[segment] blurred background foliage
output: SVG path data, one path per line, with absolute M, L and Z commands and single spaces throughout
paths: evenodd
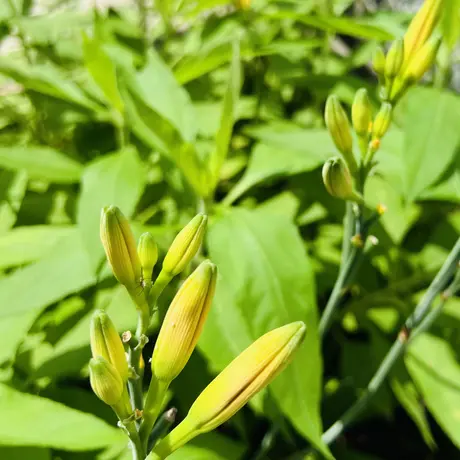
M 395 2 L 336 0 L 240 0 L 232 4 L 224 0 L 138 2 L 105 7 L 62 1 L 0 0 L 0 32 L 0 459 L 42 460 L 127 459 L 126 438 L 115 426 L 115 415 L 91 393 L 87 376 L 90 311 L 105 307 L 121 332 L 135 326 L 136 313 L 126 292 L 118 286 L 106 264 L 99 238 L 100 207 L 114 203 L 130 218 L 137 233 L 148 230 L 156 237 L 162 256 L 177 231 L 198 211 L 206 210 L 211 217 L 204 252 L 219 268 L 217 295 L 197 351 L 171 389 L 171 401 L 181 417 L 211 378 L 258 336 L 289 321 L 304 320 L 308 326 L 307 341 L 290 367 L 263 393 L 222 428 L 177 451 L 171 459 L 292 459 L 310 443 L 327 454 L 320 435 L 356 398 L 368 382 L 405 319 L 443 261 L 460 232 L 460 97 L 454 94 L 460 1 L 444 0 L 443 43 L 434 72 L 398 104 L 393 125 L 378 155 L 378 173 L 369 179 L 365 195 L 371 204 L 385 203 L 388 210 L 374 230 L 379 243 L 369 254 L 321 351 L 316 324 L 338 272 L 344 203 L 329 196 L 322 185 L 320 167 L 335 151 L 323 124 L 324 101 L 333 92 L 349 105 L 358 87 L 368 88 L 377 109 L 376 78 L 368 65 L 375 46 L 403 34 L 412 12 L 393 10 Z M 432 331 L 416 341 L 362 419 L 331 449 L 337 458 L 346 460 L 460 458 L 460 301 L 453 298 Z M 147 362 L 157 329 L 154 324 L 144 356 Z M 172 284 L 160 301 L 169 303 L 177 285 Z

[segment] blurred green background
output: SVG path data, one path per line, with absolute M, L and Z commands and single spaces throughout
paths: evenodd
M 137 235 L 148 229 L 158 241 L 161 259 L 177 231 L 198 211 L 206 211 L 211 218 L 203 253 L 219 266 L 218 291 L 197 350 L 184 371 L 172 385 L 170 405 L 178 408 L 181 419 L 199 392 L 234 357 L 260 335 L 289 321 L 304 320 L 308 327 L 307 340 L 291 365 L 273 384 L 219 430 L 199 438 L 170 457 L 174 459 L 247 460 L 305 458 L 295 454 L 311 443 L 321 447 L 320 434 L 352 404 L 371 378 L 403 322 L 447 255 L 460 232 L 460 97 L 455 94 L 456 46 L 460 31 L 459 0 L 446 0 L 440 28 L 443 43 L 435 70 L 397 105 L 393 124 L 378 154 L 378 170 L 367 182 L 366 198 L 372 207 L 383 202 L 389 209 L 374 230 L 378 243 L 362 264 L 357 280 L 321 349 L 317 332 L 317 317 L 327 300 L 339 269 L 344 203 L 327 195 L 321 180 L 321 165 L 336 152 L 322 121 L 325 98 L 333 92 L 348 106 L 360 86 L 368 89 L 377 108 L 377 80 L 368 63 L 375 47 L 403 34 L 413 14 L 405 8 L 394 10 L 395 2 L 335 0 L 173 1 L 114 3 L 112 7 L 91 2 L 0 0 L 0 458 L 7 460 L 102 460 L 129 459 L 124 435 L 116 426 L 115 414 L 92 394 L 88 381 L 89 319 L 92 309 L 105 308 L 121 332 L 135 326 L 136 313 L 128 294 L 116 283 L 105 261 L 99 238 L 100 207 L 115 203 L 130 219 Z M 453 298 L 431 332 L 416 340 L 362 419 L 331 448 L 337 459 L 460 459 L 460 301 Z M 160 299 L 168 305 L 180 281 L 176 279 Z M 154 325 L 143 357 L 148 361 L 158 327 Z

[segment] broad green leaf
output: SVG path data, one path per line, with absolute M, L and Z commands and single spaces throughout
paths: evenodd
M 224 203 L 229 204 L 233 202 L 254 186 L 270 179 L 296 174 L 315 169 L 320 166 L 330 157 L 333 152 L 329 137 L 326 131 L 302 131 L 294 132 L 283 135 L 264 133 L 261 143 L 256 144 L 251 155 L 248 166 L 241 180 L 237 183 L 224 200 Z M 299 142 L 296 148 L 291 148 L 296 138 Z M 282 140 L 285 136 L 287 143 L 283 146 Z
M 456 354 L 445 340 L 429 334 L 422 334 L 414 340 L 405 359 L 408 370 L 423 398 L 424 402 L 440 426 L 456 446 L 460 448 L 460 368 Z
M 321 396 L 321 361 L 317 332 L 314 275 L 301 240 L 293 223 L 287 218 L 278 214 L 270 214 L 262 212 L 251 212 L 244 209 L 235 208 L 226 211 L 213 222 L 208 231 L 208 248 L 210 257 L 220 269 L 215 300 L 200 343 L 201 348 L 216 370 L 226 364 L 257 338 L 270 330 L 293 321 L 302 320 L 306 322 L 308 331 L 304 345 L 299 349 L 291 364 L 271 385 L 274 398 L 282 411 L 302 434 L 328 457 L 328 449 L 321 442 L 321 422 L 319 414 L 319 404 Z
M 99 230 L 99 225 L 101 209 L 105 206 L 114 205 L 118 206 L 127 217 L 131 216 L 144 189 L 146 177 L 144 168 L 135 149 L 130 147 L 116 153 L 97 159 L 86 167 L 82 176 L 82 190 L 79 198 L 77 219 L 88 257 L 90 263 L 94 270 L 98 267 L 103 255 L 103 248 L 100 241 Z
M 83 47 L 84 63 L 95 82 L 102 91 L 110 104 L 115 110 L 121 114 L 124 110 L 124 105 L 118 87 L 116 68 L 109 56 L 104 50 L 101 43 L 96 39 L 91 39 L 83 34 Z
M 404 166 L 402 171 L 405 196 L 410 201 L 414 200 L 423 192 L 437 181 L 454 159 L 460 142 L 460 133 L 456 121 L 460 116 L 460 98 L 446 91 L 442 92 L 434 89 L 419 88 L 410 92 L 406 101 L 406 108 L 404 116 L 405 125 L 404 130 L 405 135 L 402 159 Z
M 14 447 L 0 446 L 0 458 L 7 460 L 52 460 L 51 451 L 47 449 L 31 447 Z
M 0 269 L 26 264 L 37 260 L 48 253 L 60 240 L 78 231 L 76 227 L 70 226 L 58 226 L 41 225 L 37 226 L 31 226 L 17 227 L 4 234 L 0 234 Z
M 2 403 L 2 417 L 0 421 L 0 443 L 4 445 L 17 446 L 38 446 L 58 448 L 73 451 L 81 451 L 102 448 L 120 441 L 125 435 L 121 430 L 110 426 L 95 416 L 72 409 L 48 399 L 17 391 L 0 383 L 0 399 Z
M 30 146 L 0 147 L 0 166 L 12 170 L 25 170 L 31 178 L 60 183 L 71 183 L 78 182 L 83 168 L 81 164 L 58 151 L 50 147 L 29 145 Z
M 330 32 L 342 34 L 365 39 L 370 39 L 383 41 L 393 39 L 393 35 L 387 31 L 379 27 L 365 23 L 365 19 L 359 19 L 347 17 L 312 16 L 290 11 L 280 11 L 266 14 L 266 17 L 277 20 L 290 19 L 298 21 L 308 26 Z
M 11 359 L 34 320 L 46 307 L 66 296 L 76 292 L 95 283 L 96 281 L 93 271 L 88 263 L 88 259 L 79 234 L 73 233 L 58 242 L 58 243 L 50 253 L 39 261 L 23 269 L 17 271 L 0 279 L 0 321 L 2 332 L 6 332 L 7 337 L 0 348 L 0 363 Z
M 226 92 L 224 95 L 220 120 L 220 126 L 215 138 L 215 149 L 212 153 L 209 159 L 209 168 L 211 172 L 211 176 L 213 183 L 213 188 L 216 186 L 220 176 L 220 171 L 223 164 L 226 159 L 232 134 L 233 126 L 236 116 L 236 109 L 238 101 L 241 84 L 241 69 L 240 62 L 239 43 L 233 44 L 233 52 Z

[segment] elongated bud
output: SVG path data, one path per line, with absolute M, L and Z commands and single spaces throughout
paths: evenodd
M 336 95 L 330 95 L 326 101 L 325 114 L 325 122 L 331 136 L 337 148 L 342 154 L 350 167 L 353 171 L 357 169 L 356 161 L 353 156 L 351 131 L 348 118 Z
M 378 46 L 375 50 L 373 54 L 372 61 L 372 66 L 376 74 L 380 75 L 378 76 L 383 76 L 385 69 L 386 63 L 386 59 L 384 51 L 382 47 Z
M 120 401 L 124 390 L 124 385 L 121 377 L 115 367 L 102 357 L 100 356 L 91 359 L 89 364 L 90 376 L 90 383 L 94 392 L 102 401 L 111 406 L 113 406 Z
M 403 39 L 398 39 L 393 42 L 390 48 L 386 57 L 384 74 L 386 78 L 392 79 L 396 77 L 400 71 L 402 67 L 404 58 L 404 43 Z
M 155 265 L 158 259 L 158 248 L 152 235 L 148 232 L 141 234 L 138 245 L 138 253 L 141 265 L 142 273 L 142 279 L 143 283 L 150 283 L 152 279 L 152 272 Z
M 362 197 L 353 189 L 352 178 L 350 172 L 347 166 L 341 158 L 336 157 L 328 160 L 324 165 L 322 171 L 323 182 L 329 194 L 340 199 L 362 202 Z
M 179 447 L 197 435 L 214 429 L 229 419 L 240 409 L 257 393 L 271 382 L 288 364 L 304 338 L 306 329 L 305 324 L 299 321 L 278 328 L 262 336 L 239 355 L 206 387 L 193 404 L 186 418 L 167 436 L 154 448 L 152 458 L 164 458 Z
M 388 129 L 390 125 L 392 117 L 392 104 L 385 102 L 383 102 L 379 111 L 376 116 L 375 120 L 373 124 L 372 135 L 372 140 L 380 140 L 384 136 Z
M 182 371 L 196 345 L 211 305 L 215 289 L 217 271 L 216 266 L 209 261 L 203 261 L 187 279 L 178 291 L 167 312 L 156 343 L 151 363 L 153 375 L 160 381 L 170 382 Z
M 185 269 L 185 268 L 197 252 L 202 243 L 207 223 L 207 216 L 203 214 L 198 214 L 184 227 L 176 237 L 170 247 L 163 262 L 163 270 L 171 276 L 175 276 Z
M 366 88 L 360 88 L 356 93 L 352 107 L 352 120 L 353 126 L 355 131 L 358 136 L 367 136 L 372 119 L 372 110 L 370 102 Z
M 439 21 L 442 9 L 443 0 L 426 0 L 412 20 L 404 37 L 404 69 L 415 57 L 415 55 L 420 48 L 424 45 L 431 35 L 434 29 Z
M 122 341 L 114 325 L 107 314 L 101 310 L 96 310 L 93 315 L 90 325 L 90 341 L 92 354 L 93 358 L 100 356 L 114 366 L 125 383 L 128 378 L 128 365 Z
M 100 237 L 113 272 L 118 281 L 129 289 L 132 289 L 138 285 L 141 275 L 141 266 L 137 252 L 135 240 L 127 219 L 116 206 L 111 206 L 102 208 L 100 224 Z
M 425 73 L 434 63 L 441 43 L 441 39 L 434 39 L 436 40 L 431 40 L 424 44 L 417 52 L 412 60 L 411 60 L 406 69 L 403 76 L 403 80 L 408 84 L 412 84 L 420 80 Z

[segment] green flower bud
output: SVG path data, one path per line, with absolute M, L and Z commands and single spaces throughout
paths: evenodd
M 375 50 L 372 59 L 372 66 L 376 74 L 380 75 L 378 76 L 383 76 L 385 70 L 386 62 L 385 64 L 386 59 L 384 51 L 382 47 L 378 46 Z
M 139 284 L 141 276 L 141 267 L 133 234 L 126 218 L 116 206 L 110 206 L 102 209 L 100 224 L 100 237 L 113 272 L 118 281 L 129 289 L 133 289 Z
M 115 367 L 102 357 L 100 356 L 91 359 L 89 364 L 90 376 L 90 384 L 95 394 L 105 403 L 111 406 L 116 405 L 121 400 L 124 390 L 124 385 L 121 377 Z
M 196 345 L 211 305 L 215 289 L 217 271 L 216 266 L 209 261 L 203 261 L 187 279 L 176 294 L 166 314 L 155 347 L 151 364 L 153 374 L 158 380 L 170 382 L 180 373 L 188 361 L 192 352 Z
M 352 107 L 352 121 L 354 129 L 358 136 L 365 136 L 367 137 L 371 123 L 372 119 L 372 109 L 366 88 L 360 88 L 356 93 Z
M 128 378 L 128 365 L 122 341 L 114 325 L 107 314 L 101 310 L 96 310 L 93 315 L 90 325 L 90 341 L 92 354 L 93 358 L 100 356 L 114 366 L 125 383 Z
M 350 125 L 348 117 L 338 99 L 336 95 L 330 95 L 326 101 L 325 114 L 325 122 L 331 136 L 337 148 L 343 155 L 349 167 L 354 171 L 357 169 L 357 165 L 353 155 L 352 146 L 352 141 Z
M 383 102 L 379 111 L 376 116 L 375 120 L 373 124 L 372 135 L 372 140 L 378 139 L 379 140 L 384 136 L 388 129 L 390 125 L 392 117 L 392 105 L 387 102 Z
M 207 222 L 207 216 L 203 214 L 198 214 L 184 227 L 176 237 L 170 247 L 163 262 L 163 270 L 172 277 L 182 272 L 195 255 L 202 243 Z
M 142 271 L 142 279 L 144 284 L 151 283 L 152 279 L 152 272 L 155 265 L 158 259 L 158 249 L 154 239 L 152 235 L 148 232 L 141 234 L 138 245 L 138 253 L 141 265 Z
M 386 57 L 385 68 L 384 73 L 386 78 L 392 79 L 396 77 L 401 70 L 404 58 L 404 43 L 403 39 L 398 39 L 393 42 L 390 48 Z
M 347 166 L 341 158 L 337 157 L 328 160 L 324 165 L 322 171 L 323 182 L 329 194 L 340 199 L 362 202 L 362 197 L 354 191 L 351 174 Z

